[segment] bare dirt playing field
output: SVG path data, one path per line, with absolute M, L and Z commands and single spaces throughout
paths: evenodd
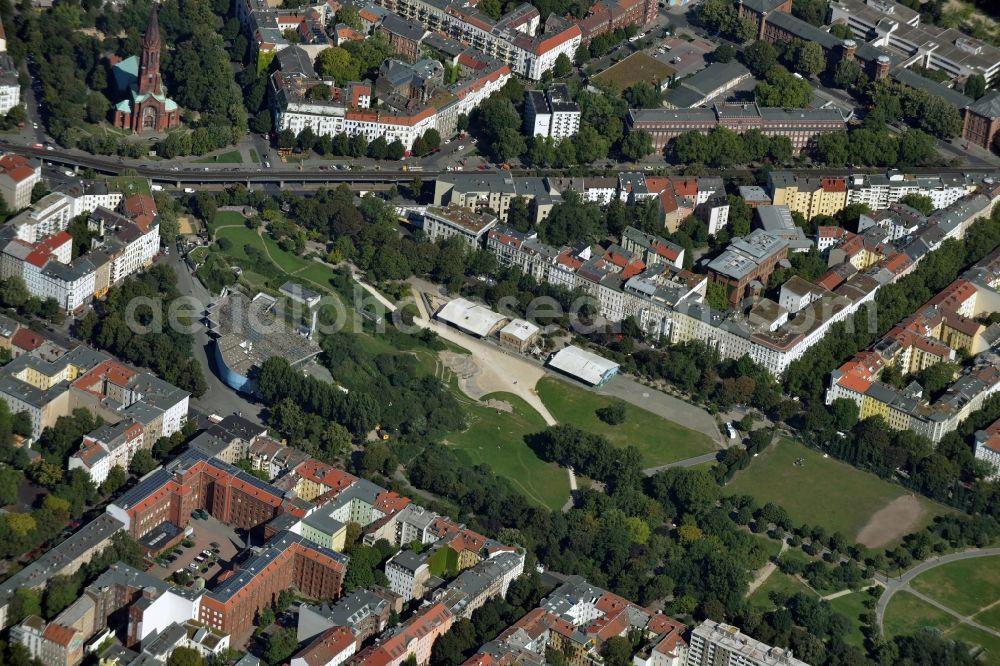
M 914 495 L 904 495 L 895 499 L 874 514 L 858 534 L 856 541 L 869 548 L 883 548 L 900 537 L 913 531 L 920 525 L 926 510 Z
M 183 235 L 190 234 L 196 234 L 200 229 L 200 223 L 195 219 L 189 216 L 178 216 L 179 233 Z

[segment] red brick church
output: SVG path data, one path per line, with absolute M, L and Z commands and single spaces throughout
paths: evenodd
M 166 96 L 160 73 L 160 54 L 162 46 L 158 22 L 157 11 L 154 5 L 143 41 L 141 60 L 133 56 L 116 64 L 113 72 L 117 87 L 126 97 L 115 106 L 114 125 L 138 133 L 150 131 L 159 132 L 178 126 L 180 110 L 176 102 Z

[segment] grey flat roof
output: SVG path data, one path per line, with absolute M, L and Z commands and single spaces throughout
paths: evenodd
M 5 602 L 17 588 L 36 588 L 44 584 L 53 576 L 59 573 L 67 566 L 83 554 L 109 539 L 116 532 L 124 527 L 123 523 L 105 512 L 53 548 L 47 551 L 39 558 L 0 584 L 0 600 Z
M 955 90 L 924 77 L 908 69 L 902 68 L 892 72 L 892 77 L 899 82 L 914 88 L 939 96 L 960 109 L 972 103 L 972 99 Z

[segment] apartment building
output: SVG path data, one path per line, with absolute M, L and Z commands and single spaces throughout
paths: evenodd
M 444 34 L 508 65 L 514 73 L 532 80 L 538 80 L 553 67 L 559 55 L 563 54 L 572 59 L 582 40 L 582 32 L 579 24 L 551 15 L 543 25 L 538 10 L 530 5 L 522 4 L 495 21 L 471 6 L 448 2 L 436 2 L 432 0 L 378 0 L 377 4 L 407 19 L 419 20 L 431 31 Z
M 655 20 L 657 11 L 657 3 L 652 0 L 599 0 L 590 9 L 587 16 L 579 23 L 582 32 L 584 44 L 589 44 L 595 37 L 630 25 L 643 26 Z
M 527 135 L 532 136 L 551 137 L 557 141 L 576 135 L 579 130 L 581 114 L 579 106 L 573 101 L 566 84 L 555 84 L 547 91 L 529 90 L 525 93 L 524 116 L 524 130 Z
M 726 288 L 730 304 L 735 307 L 746 297 L 754 297 L 762 292 L 779 261 L 784 260 L 788 254 L 788 242 L 772 233 L 757 229 L 744 238 L 733 239 L 725 251 L 708 264 L 708 270 L 711 281 Z
M 406 602 L 415 599 L 422 599 L 428 591 L 427 584 L 431 576 L 427 554 L 418 554 L 411 550 L 405 549 L 400 551 L 385 563 L 385 573 L 389 581 L 389 589 Z
M 83 640 L 81 632 L 56 623 L 47 623 L 41 618 L 35 615 L 31 615 L 11 629 L 11 640 L 24 646 L 32 658 L 37 659 L 48 666 L 75 666 L 83 661 Z
M 688 647 L 684 637 L 686 626 L 662 614 L 655 614 L 619 596 L 592 585 L 579 576 L 570 576 L 566 582 L 558 587 L 535 608 L 503 632 L 494 640 L 480 647 L 476 654 L 465 662 L 465 666 L 486 666 L 500 664 L 527 664 L 540 666 L 546 663 L 545 654 L 548 649 L 562 651 L 569 664 L 586 664 L 598 661 L 605 643 L 613 637 L 628 635 L 640 636 L 641 643 L 638 654 L 632 660 L 640 666 L 683 666 Z
M 994 472 L 987 478 L 994 479 L 1000 477 L 1000 420 L 993 423 L 984 430 L 976 431 L 975 436 L 974 451 L 975 457 L 988 463 L 994 468 Z
M 38 160 L 11 153 L 0 156 L 0 193 L 9 211 L 15 211 L 31 206 L 31 193 L 33 188 L 41 179 L 41 164 Z M 0 110 L 4 105 L 4 85 L 0 76 Z
M 1000 292 L 996 291 L 1000 266 L 1000 254 L 993 253 L 891 330 L 868 350 L 860 353 L 832 373 L 826 396 L 827 405 L 842 397 L 858 403 L 860 419 L 882 416 L 891 428 L 898 430 L 912 430 L 936 443 L 1000 389 L 1000 370 L 990 344 L 1000 335 L 1000 326 L 992 325 L 990 330 L 976 318 L 1000 305 Z M 902 374 L 914 374 L 934 364 L 954 360 L 957 349 L 975 357 L 973 364 L 965 368 L 944 394 L 933 402 L 923 395 L 923 388 L 914 383 L 899 390 L 878 380 L 884 367 L 895 366 Z
M 846 204 L 865 203 L 873 210 L 887 209 L 905 196 L 912 194 L 930 197 L 935 209 L 941 209 L 952 205 L 957 201 L 975 191 L 979 184 L 979 178 L 970 175 L 954 174 L 938 176 L 925 176 L 909 175 L 894 171 L 884 174 L 857 175 L 849 177 Z
M 483 240 L 489 232 L 497 223 L 497 216 L 483 212 L 479 213 L 471 209 L 453 205 L 445 207 L 430 206 L 425 210 L 423 218 L 423 230 L 429 240 L 434 241 L 445 240 L 452 237 L 458 237 L 472 249 L 477 249 L 483 246 Z
M 773 647 L 742 634 L 738 628 L 707 619 L 692 630 L 689 641 L 686 666 L 809 666 L 804 662 L 795 658 L 790 649 Z
M 410 657 L 414 658 L 418 666 L 424 666 L 430 661 L 432 645 L 438 638 L 449 630 L 455 621 L 454 617 L 441 602 L 423 607 L 410 619 L 385 637 L 356 655 L 353 662 L 359 666 L 399 666 Z
M 348 627 L 338 626 L 331 628 L 316 638 L 308 645 L 291 658 L 290 666 L 339 666 L 349 660 L 356 652 L 359 643 Z
M 112 424 L 130 418 L 142 426 L 144 437 L 143 447 L 149 448 L 158 437 L 172 435 L 186 423 L 189 394 L 144 371 L 134 369 L 114 360 L 107 354 L 81 345 L 56 358 L 44 360 L 33 354 L 22 355 L 5 365 L 0 373 L 0 399 L 6 401 L 13 414 L 24 410 L 29 415 L 32 425 L 32 437 L 38 437 L 45 428 L 54 425 L 57 417 L 68 415 L 75 409 L 85 407 Z
M 354 523 L 366 528 L 381 521 L 405 508 L 409 503 L 409 499 L 387 490 L 367 480 L 353 477 L 350 483 L 339 489 L 329 491 L 313 500 L 318 506 L 300 521 L 292 530 L 323 546 L 339 552 L 344 549 L 348 523 Z
M 20 93 L 21 86 L 20 85 L 18 68 L 11 57 L 5 53 L 0 53 L 0 113 L 6 114 L 21 102 Z
M 480 172 L 476 173 L 453 173 L 440 175 L 435 182 L 433 206 L 455 205 L 465 208 L 470 208 L 478 212 L 491 211 L 497 215 L 499 224 L 506 224 L 511 202 L 518 197 L 525 199 L 529 204 L 532 215 L 532 223 L 538 225 L 546 218 L 554 205 L 562 201 L 562 196 L 547 179 L 530 177 L 514 177 L 507 173 Z
M 799 176 L 786 172 L 776 171 L 769 174 L 769 183 L 773 205 L 785 205 L 793 212 L 797 212 L 809 220 L 818 215 L 833 216 L 847 205 L 848 190 L 846 177 L 819 177 Z
M 740 134 L 756 128 L 768 137 L 783 136 L 789 138 L 796 155 L 821 133 L 846 130 L 848 118 L 835 108 L 823 107 L 802 110 L 760 107 L 755 103 L 739 104 L 714 104 L 711 108 L 672 109 L 630 109 L 626 118 L 626 124 L 629 131 L 644 130 L 651 134 L 654 150 L 661 151 L 672 139 L 691 130 L 706 133 L 717 127 L 724 127 Z
M 103 483 L 111 469 L 117 466 L 127 471 L 133 455 L 143 446 L 144 436 L 142 425 L 130 418 L 113 425 L 104 425 L 84 436 L 79 451 L 70 456 L 67 469 L 82 469 L 87 472 L 96 486 Z
M 346 82 L 338 85 L 316 78 L 311 61 L 299 47 L 289 47 L 278 54 L 280 69 L 272 74 L 270 84 L 275 127 L 279 130 L 288 129 L 297 134 L 308 126 L 317 136 L 333 136 L 342 133 L 350 137 L 362 135 L 370 142 L 380 137 L 391 143 L 398 140 L 409 150 L 417 139 L 433 128 L 443 136 L 455 135 L 458 115 L 468 114 L 485 99 L 502 88 L 510 76 L 510 67 L 486 56 L 477 62 L 481 65 L 457 83 L 444 85 L 442 76 L 428 76 L 426 60 L 410 65 L 399 60 L 385 64 L 374 85 L 364 82 Z M 318 88 L 325 91 L 323 95 L 316 94 Z
M 363 644 L 370 638 L 381 634 L 387 627 L 393 611 L 400 612 L 402 604 L 395 599 L 392 593 L 382 590 L 359 589 L 341 598 L 331 605 L 324 603 L 318 605 L 302 604 L 299 609 L 297 637 L 300 642 L 308 640 L 322 634 L 332 628 L 339 626 L 348 627 L 355 637 L 358 644 Z
M 153 211 L 145 204 L 138 205 L 131 218 L 99 206 L 92 211 L 88 225 L 100 238 L 98 244 L 82 255 L 72 259 L 72 238 L 66 230 L 70 221 L 99 199 L 114 199 L 109 195 L 90 196 L 81 189 L 78 197 L 55 192 L 38 201 L 32 209 L 21 214 L 0 232 L 0 273 L 4 278 L 21 277 L 31 295 L 44 299 L 53 298 L 65 311 L 74 312 L 94 298 L 102 297 L 110 286 L 151 264 L 159 249 L 159 226 L 152 198 L 138 195 L 123 202 L 123 211 L 133 212 L 124 206 L 136 198 L 148 199 Z
M 524 572 L 525 552 L 512 549 L 498 552 L 461 573 L 443 589 L 434 592 L 433 600 L 444 605 L 452 615 L 459 619 L 468 618 L 489 599 L 505 596 L 510 584 Z

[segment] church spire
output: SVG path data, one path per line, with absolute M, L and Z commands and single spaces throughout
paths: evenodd
M 151 11 L 144 38 L 144 46 L 155 46 L 159 47 L 160 43 L 160 34 L 158 22 L 158 13 L 157 6 L 154 4 Z
M 153 5 L 143 42 L 143 47 L 140 66 L 139 79 L 139 94 L 161 94 L 161 84 L 159 67 L 161 43 L 156 4 Z

